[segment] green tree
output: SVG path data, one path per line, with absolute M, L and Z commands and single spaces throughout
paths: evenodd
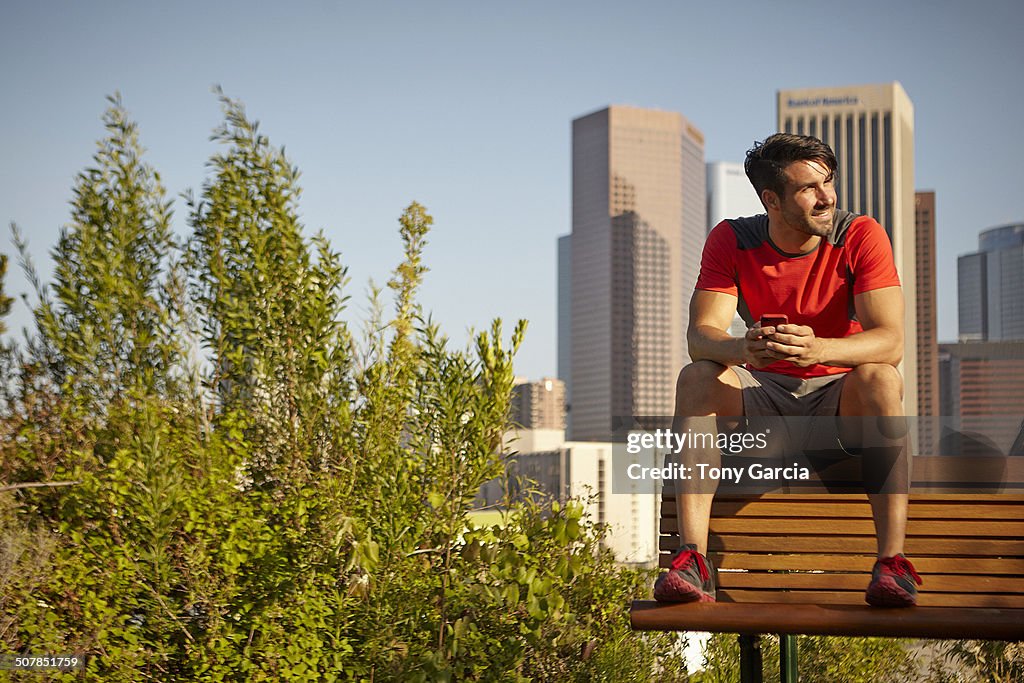
M 13 343 L 8 343 L 2 338 L 7 330 L 5 318 L 9 313 L 13 303 L 13 299 L 5 295 L 4 284 L 8 262 L 8 257 L 0 253 L 0 417 L 4 414 L 11 401 L 13 388 L 15 359 L 15 347 Z M 4 434 L 0 426 L 0 435 Z
M 218 92 L 225 114 L 225 123 L 215 131 L 212 139 L 228 147 L 208 162 L 214 176 L 205 183 L 200 198 L 188 197 L 193 234 L 188 255 L 193 297 L 201 322 L 200 337 L 213 365 L 206 384 L 217 398 L 221 416 L 239 408 L 252 416 L 246 435 L 254 440 L 256 457 L 247 465 L 256 486 L 287 479 L 290 470 L 301 470 L 305 480 L 323 468 L 334 467 L 342 455 L 336 445 L 348 429 L 352 391 L 350 375 L 351 339 L 341 319 L 345 301 L 341 291 L 346 272 L 322 235 L 306 241 L 298 218 L 299 172 L 246 115 L 243 106 Z
M 6 408 L 19 424 L 17 447 L 6 451 L 2 471 L 6 477 L 19 481 L 76 480 L 81 472 L 98 467 L 111 453 L 95 448 L 91 435 L 102 424 L 102 417 L 116 402 L 131 402 L 141 395 L 169 392 L 178 372 L 180 350 L 168 306 L 169 262 L 173 247 L 170 225 L 170 206 L 156 170 L 144 162 L 136 124 L 130 119 L 116 95 L 102 117 L 107 133 L 99 142 L 91 165 L 75 177 L 70 222 L 62 229 L 54 254 L 55 268 L 52 292 L 38 281 L 17 225 L 12 225 L 15 240 L 40 299 L 34 313 L 38 332 L 23 356 L 7 349 L 5 391 L 12 383 L 23 387 L 21 401 L 8 400 Z M 39 505 L 57 505 L 60 495 L 50 491 L 35 497 Z
M 8 257 L 4 254 L 0 254 L 0 336 L 6 332 L 6 326 L 3 318 L 9 314 L 13 302 L 12 298 L 5 295 L 3 285 L 6 275 L 8 261 Z
M 49 367 L 57 387 L 80 398 L 86 411 L 100 412 L 111 402 L 132 392 L 153 393 L 164 391 L 180 354 L 165 297 L 166 271 L 174 244 L 171 228 L 171 206 L 156 170 L 143 161 L 137 126 L 128 116 L 118 96 L 114 96 L 103 118 L 108 135 L 100 141 L 92 165 L 76 177 L 70 223 L 62 229 L 54 255 L 54 300 L 44 297 L 37 312 L 40 334 L 52 350 Z
M 323 659 L 336 662 L 352 649 L 344 634 L 349 597 L 339 579 L 356 556 L 369 562 L 374 553 L 364 525 L 352 517 L 345 505 L 353 458 L 349 437 L 353 396 L 351 339 L 342 320 L 345 271 L 323 237 L 304 238 L 298 217 L 299 173 L 280 148 L 274 148 L 241 106 L 218 91 L 226 119 L 212 137 L 225 148 L 210 159 L 211 174 L 198 198 L 188 197 L 193 232 L 187 257 L 191 296 L 199 322 L 199 337 L 209 357 L 204 386 L 215 401 L 211 428 L 236 446 L 237 493 L 244 498 L 255 533 L 246 543 L 236 578 L 209 599 L 204 612 L 215 612 L 225 600 L 233 606 L 217 623 L 232 634 L 233 649 L 218 653 L 210 662 L 244 661 L 247 669 L 265 672 L 268 677 L 318 676 Z

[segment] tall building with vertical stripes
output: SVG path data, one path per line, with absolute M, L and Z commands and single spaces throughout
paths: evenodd
M 789 90 L 779 90 L 777 105 L 778 127 L 780 131 L 818 137 L 833 148 L 839 165 L 836 186 L 839 207 L 857 213 L 872 216 L 884 227 L 890 238 L 906 301 L 905 314 L 905 352 L 901 368 L 905 385 L 904 407 L 908 415 L 916 414 L 918 407 L 917 367 L 918 363 L 916 253 L 915 249 L 914 154 L 914 108 L 899 82 L 885 84 Z
M 563 382 L 566 406 L 571 406 L 570 381 L 571 351 L 571 233 L 559 237 L 557 241 L 557 293 L 556 308 L 557 328 L 556 332 L 557 342 L 557 378 Z M 571 432 L 571 416 L 567 411 L 564 420 L 567 434 Z
M 936 418 L 940 416 L 939 407 L 939 382 L 936 304 L 936 274 L 935 237 L 936 228 L 935 205 L 935 193 L 931 191 L 917 191 L 915 195 L 915 242 L 917 267 L 916 278 L 918 389 L 918 415 L 925 419 L 920 420 L 918 432 L 919 453 L 933 455 L 936 442 Z
M 572 121 L 572 230 L 569 240 L 558 244 L 567 266 L 569 290 L 567 305 L 559 307 L 559 315 L 569 314 L 568 339 L 560 332 L 560 360 L 568 350 L 567 367 L 568 422 L 570 439 L 578 441 L 609 441 L 615 418 L 635 415 L 662 416 L 673 415 L 675 378 L 687 358 L 685 335 L 688 322 L 688 305 L 696 280 L 706 230 L 704 144 L 703 134 L 680 113 L 613 105 Z

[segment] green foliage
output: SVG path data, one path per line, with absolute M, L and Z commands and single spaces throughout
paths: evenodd
M 939 671 L 934 680 L 950 683 L 969 680 L 987 683 L 1009 683 L 1024 680 L 1024 644 L 996 641 L 980 641 L 966 640 L 942 643 L 938 647 L 938 657 L 943 664 L 932 668 Z
M 426 271 L 421 255 L 433 220 L 419 203 L 410 204 L 398 222 L 406 253 L 388 283 L 396 305 L 389 321 L 373 321 L 368 337 L 356 345 L 343 322 L 345 269 L 322 235 L 307 239 L 298 220 L 299 173 L 233 101 L 221 95 L 226 121 L 212 136 L 223 145 L 197 198 L 187 198 L 192 233 L 183 249 L 170 237 L 170 208 L 155 172 L 142 161 L 135 128 L 116 98 L 104 118 L 108 131 L 91 166 L 77 178 L 71 220 L 55 251 L 54 299 L 38 285 L 37 334 L 11 367 L 11 391 L 0 419 L 0 476 L 4 482 L 68 482 L 74 485 L 0 491 L 0 650 L 85 654 L 84 680 L 570 681 L 683 680 L 675 636 L 629 632 L 625 605 L 649 591 L 650 573 L 619 568 L 601 544 L 602 530 L 584 517 L 579 503 L 513 504 L 499 525 L 475 528 L 468 515 L 481 484 L 501 474 L 500 443 L 508 422 L 513 357 L 526 331 L 521 321 L 507 339 L 498 320 L 468 348 L 456 351 L 422 312 L 415 297 Z
M 920 665 L 908 642 L 895 639 L 812 636 L 797 636 L 800 681 L 831 683 L 858 683 L 915 682 L 921 680 Z M 729 634 L 713 634 L 705 651 L 704 669 L 692 679 L 701 683 L 738 683 L 740 650 L 736 636 Z M 764 680 L 778 680 L 780 652 L 779 638 L 773 636 L 762 636 L 761 643 Z
M 226 122 L 214 132 L 213 139 L 228 148 L 208 162 L 214 176 L 204 184 L 201 199 L 188 198 L 193 235 L 189 242 L 188 261 L 193 299 L 201 321 L 200 340 L 210 354 L 212 366 L 206 385 L 218 397 L 221 414 L 238 408 L 252 417 L 245 433 L 255 447 L 247 472 L 257 487 L 298 476 L 296 483 L 310 479 L 318 470 L 339 465 L 339 442 L 347 432 L 352 394 L 349 366 L 351 340 L 340 318 L 345 301 L 340 292 L 346 272 L 322 235 L 311 241 L 303 239 L 298 218 L 298 170 L 258 131 L 258 124 L 247 119 L 241 105 L 220 94 Z
M 55 540 L 52 534 L 34 524 L 17 507 L 13 491 L 0 492 L 0 643 L 7 646 L 16 641 L 16 635 L 13 627 L 19 623 L 19 611 L 23 606 L 24 596 L 33 594 L 44 578 L 51 561 Z
M 6 255 L 0 253 L 0 417 L 4 414 L 6 406 L 10 404 L 12 399 L 14 375 L 14 368 L 17 358 L 14 343 L 8 343 L 3 337 L 7 330 L 4 318 L 9 314 L 14 300 L 4 294 L 4 288 L 8 259 Z M 4 436 L 2 427 L 0 427 L 0 437 Z
M 118 96 L 111 99 L 104 120 L 108 135 L 100 141 L 92 165 L 76 177 L 70 223 L 62 229 L 53 257 L 55 262 L 54 301 L 44 298 L 36 314 L 41 336 L 52 348 L 49 366 L 53 381 L 66 393 L 76 395 L 85 411 L 101 411 L 112 400 L 134 390 L 160 391 L 169 379 L 179 350 L 175 345 L 166 306 L 160 299 L 165 286 L 164 276 L 173 242 L 170 224 L 171 210 L 158 174 L 143 161 L 136 124 L 129 120 Z
M 8 262 L 8 257 L 4 254 L 0 254 L 0 336 L 6 332 L 6 326 L 3 319 L 9 313 L 14 299 L 5 295 L 3 285 L 6 274 Z

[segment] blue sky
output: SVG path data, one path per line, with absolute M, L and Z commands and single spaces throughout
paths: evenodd
M 107 94 L 120 91 L 154 164 L 175 200 L 177 231 L 187 235 L 181 191 L 200 188 L 213 146 L 207 138 L 221 118 L 213 84 L 245 103 L 250 114 L 303 172 L 302 216 L 308 232 L 323 229 L 350 268 L 351 320 L 362 319 L 368 279 L 383 283 L 401 255 L 396 218 L 412 199 L 425 204 L 437 220 L 425 256 L 430 271 L 421 297 L 425 306 L 459 344 L 468 328 L 485 328 L 493 317 L 531 321 L 516 370 L 532 378 L 555 373 L 555 238 L 570 230 L 570 125 L 573 118 L 615 102 L 682 112 L 706 134 L 706 160 L 741 160 L 750 143 L 773 132 L 777 89 L 901 81 L 916 109 L 916 188 L 937 191 L 940 340 L 956 337 L 956 256 L 976 249 L 978 230 L 1024 218 L 1024 132 L 1021 127 L 1024 5 L 1012 1 L 882 3 L 758 2 L 506 3 L 478 2 L 174 2 L 5 2 L 0 8 L 0 151 L 0 218 L 19 223 L 44 274 L 60 226 L 67 221 L 73 176 L 91 161 Z M 7 289 L 18 294 L 28 287 L 17 272 L 8 276 Z M 27 325 L 28 315 L 20 303 L 10 327 Z M 14 252 L 5 230 L 0 252 Z

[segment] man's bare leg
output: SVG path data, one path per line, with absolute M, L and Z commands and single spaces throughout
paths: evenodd
M 683 368 L 677 381 L 673 431 L 679 434 L 687 432 L 717 434 L 716 418 L 720 416 L 741 416 L 743 412 L 742 392 L 738 376 L 731 369 L 711 361 L 698 361 Z M 676 481 L 677 518 L 681 544 L 694 544 L 702 555 L 707 555 L 710 512 L 716 484 L 693 479 Z M 720 452 L 717 447 L 697 448 L 684 447 L 676 455 L 678 462 L 696 474 L 697 463 L 706 463 L 711 466 L 720 466 Z
M 903 552 L 906 532 L 910 467 L 907 438 L 902 406 L 903 383 L 897 369 L 885 364 L 868 364 L 857 367 L 846 376 L 840 401 L 839 416 L 858 417 L 850 426 L 858 427 L 860 443 L 854 445 L 866 450 L 865 457 L 870 457 L 871 449 L 899 449 L 901 456 L 895 459 L 889 482 L 897 492 L 868 494 L 876 531 L 878 559 L 892 557 Z M 894 418 L 891 425 L 882 425 L 886 417 Z M 844 445 L 850 445 L 851 435 L 844 435 Z

